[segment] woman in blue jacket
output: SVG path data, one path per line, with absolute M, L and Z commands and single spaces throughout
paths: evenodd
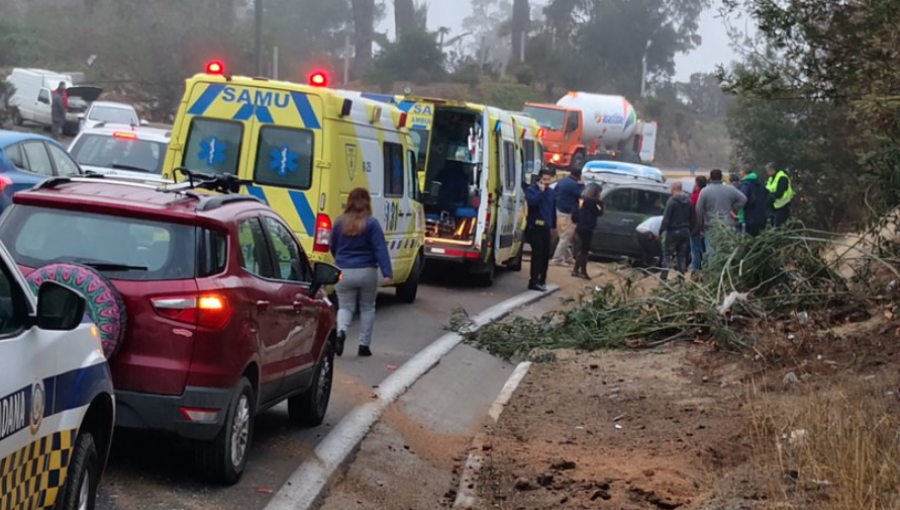
M 343 353 L 347 330 L 358 308 L 361 324 L 358 355 L 364 357 L 373 355 L 370 349 L 375 319 L 376 299 L 380 282 L 379 267 L 384 278 L 385 285 L 390 285 L 393 277 L 391 262 L 383 230 L 380 224 L 372 215 L 371 196 L 365 188 L 356 188 L 350 194 L 344 212 L 334 225 L 330 246 L 337 265 L 343 271 L 343 277 L 336 288 L 339 303 L 338 320 L 338 334 L 335 352 L 339 357 Z

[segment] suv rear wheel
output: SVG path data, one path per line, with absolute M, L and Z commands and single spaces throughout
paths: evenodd
M 211 481 L 228 485 L 236 483 L 240 478 L 245 468 L 251 444 L 255 414 L 255 398 L 253 389 L 247 377 L 242 377 L 238 384 L 236 394 L 229 408 L 224 426 L 216 438 L 209 442 L 200 444 L 197 453 L 198 467 Z
M 334 374 L 334 353 L 332 341 L 328 340 L 325 344 L 322 356 L 317 366 L 311 387 L 307 391 L 289 398 L 288 403 L 289 418 L 292 425 L 310 427 L 319 425 L 324 421 L 330 400 Z

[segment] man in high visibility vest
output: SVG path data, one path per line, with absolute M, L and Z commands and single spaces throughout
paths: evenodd
M 791 202 L 794 194 L 790 178 L 783 170 L 777 170 L 774 163 L 769 163 L 766 168 L 768 176 L 767 188 L 773 201 L 772 206 L 773 211 L 772 220 L 773 227 L 779 227 L 787 223 L 790 217 Z

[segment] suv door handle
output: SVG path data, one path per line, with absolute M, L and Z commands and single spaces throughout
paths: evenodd
M 270 304 L 270 301 L 260 300 L 256 302 L 257 311 L 260 313 L 266 312 L 269 308 Z

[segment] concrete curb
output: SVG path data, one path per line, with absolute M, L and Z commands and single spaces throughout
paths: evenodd
M 462 473 L 456 498 L 453 505 L 453 509 L 467 509 L 480 508 L 477 493 L 478 482 L 484 463 L 484 457 L 482 453 L 488 444 L 488 436 L 482 431 L 474 438 Z M 491 407 L 489 413 L 490 425 L 496 424 L 509 401 L 526 375 L 531 366 L 531 362 L 523 362 L 517 366 Z
M 305 510 L 314 508 L 324 493 L 330 479 L 347 460 L 365 438 L 387 408 L 401 396 L 419 379 L 439 363 L 441 359 L 462 342 L 464 337 L 456 333 L 447 333 L 421 351 L 382 382 L 375 394 L 376 398 L 373 402 L 358 406 L 342 419 L 314 450 L 314 457 L 300 465 L 265 507 L 265 510 Z M 489 308 L 472 319 L 472 330 L 477 330 L 494 321 L 502 319 L 517 309 L 547 297 L 559 290 L 559 286 L 549 286 L 545 293 L 529 291 Z

